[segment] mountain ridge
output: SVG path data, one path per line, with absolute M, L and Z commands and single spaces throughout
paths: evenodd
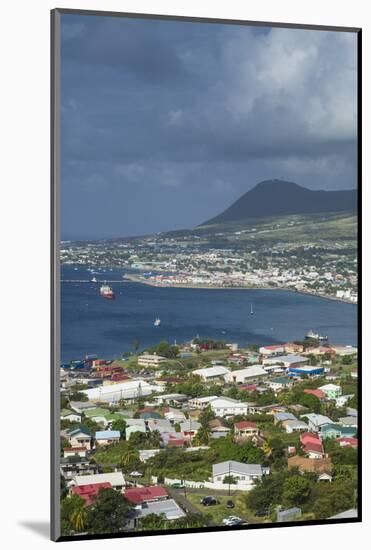
M 252 218 L 289 215 L 294 214 L 313 214 L 325 212 L 357 211 L 357 189 L 333 191 L 313 190 L 301 186 L 296 183 L 283 180 L 274 179 L 261 181 L 244 194 L 222 212 L 199 225 L 199 227 L 236 221 L 242 221 Z

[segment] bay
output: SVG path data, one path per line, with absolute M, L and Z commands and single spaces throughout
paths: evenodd
M 328 337 L 332 344 L 357 345 L 357 305 L 283 290 L 209 289 L 163 288 L 122 281 L 123 269 L 100 269 L 93 274 L 86 268 L 67 265 L 61 268 L 61 358 L 63 362 L 81 358 L 87 354 L 96 354 L 100 357 L 109 359 L 118 357 L 124 352 L 133 351 L 133 341 L 137 339 L 140 344 L 140 350 L 164 340 L 180 343 L 190 340 L 196 336 L 236 342 L 241 346 L 253 343 L 263 345 L 303 339 L 310 328 Z M 116 293 L 116 300 L 104 300 L 99 293 L 100 283 L 106 280 L 120 281 L 111 285 Z M 82 280 L 89 280 L 94 276 L 98 279 L 98 283 L 78 282 Z M 155 328 L 154 321 L 158 316 L 161 320 L 161 325 Z M 254 315 L 249 314 L 253 304 Z

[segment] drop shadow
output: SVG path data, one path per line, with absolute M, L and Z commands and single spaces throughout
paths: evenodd
M 50 526 L 49 522 L 35 521 L 21 521 L 17 524 L 37 534 L 43 538 L 51 539 L 50 538 Z

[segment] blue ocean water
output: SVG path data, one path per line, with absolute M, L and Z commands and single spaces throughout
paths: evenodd
M 105 358 L 115 358 L 128 351 L 133 351 L 133 340 L 138 339 L 141 350 L 162 340 L 180 343 L 196 337 L 220 339 L 245 345 L 251 343 L 261 345 L 303 339 L 309 328 L 328 336 L 331 343 L 357 345 L 357 305 L 280 290 L 263 290 L 159 288 L 131 282 L 111 283 L 116 295 L 116 300 L 104 300 L 99 293 L 100 283 L 105 280 L 122 280 L 123 269 L 100 270 L 96 275 L 98 283 L 81 283 L 77 280 L 90 280 L 93 275 L 84 267 L 62 266 L 61 280 L 75 281 L 61 283 L 61 360 L 66 361 L 80 358 L 88 354 L 96 354 Z M 158 316 L 162 324 L 156 328 L 153 323 Z M 254 314 L 249 314 L 252 303 Z

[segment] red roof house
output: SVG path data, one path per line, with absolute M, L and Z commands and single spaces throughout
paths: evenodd
M 338 438 L 336 441 L 338 442 L 340 446 L 344 447 L 345 446 L 350 446 L 354 448 L 358 448 L 358 439 L 353 437 L 341 437 L 343 438 Z
M 111 483 L 107 482 L 103 482 L 99 483 L 76 486 L 71 489 L 72 493 L 77 495 L 81 497 L 85 501 L 85 505 L 88 506 L 92 504 L 95 498 L 100 490 L 106 488 L 112 488 Z
M 148 487 L 138 487 L 126 489 L 123 494 L 129 501 L 135 504 L 141 504 L 147 502 L 152 502 L 160 500 L 168 499 L 168 494 L 165 488 L 158 486 L 150 486 Z
M 311 395 L 313 395 L 319 399 L 321 400 L 322 399 L 326 398 L 326 396 L 324 392 L 322 390 L 318 389 L 304 389 L 304 393 Z

